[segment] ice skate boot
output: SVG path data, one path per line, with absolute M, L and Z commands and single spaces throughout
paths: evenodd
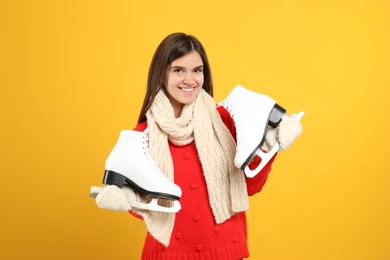
M 148 146 L 147 129 L 143 132 L 128 130 L 121 131 L 119 138 L 116 144 L 105 162 L 105 171 L 103 183 L 107 185 L 115 185 L 121 188 L 126 181 L 133 189 L 152 198 L 151 203 L 145 203 L 129 201 L 129 206 L 138 208 L 164 212 L 177 212 L 182 208 L 178 200 L 182 194 L 181 188 L 168 179 L 160 170 L 156 163 L 151 158 Z M 158 199 L 172 200 L 172 207 L 165 207 L 158 204 Z
M 248 90 L 240 85 L 237 85 L 229 94 L 227 98 L 219 103 L 229 112 L 233 119 L 236 127 L 237 137 L 237 149 L 234 161 L 235 166 L 243 170 L 247 177 L 254 177 L 269 161 L 279 149 L 278 143 L 268 152 L 263 152 L 260 148 L 264 142 L 268 126 L 276 128 L 286 114 L 286 110 L 277 104 L 274 99 L 268 96 Z M 251 170 L 247 165 L 252 161 L 257 154 L 261 158 L 261 162 L 255 169 Z

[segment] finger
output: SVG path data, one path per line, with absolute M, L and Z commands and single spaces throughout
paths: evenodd
M 298 115 L 296 113 L 292 113 L 289 117 L 292 119 L 293 119 Z

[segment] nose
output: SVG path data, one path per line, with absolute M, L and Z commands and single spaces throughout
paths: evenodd
M 191 74 L 190 72 L 186 74 L 184 79 L 183 82 L 185 84 L 190 85 L 194 83 L 195 83 L 194 76 L 193 78 L 192 72 Z

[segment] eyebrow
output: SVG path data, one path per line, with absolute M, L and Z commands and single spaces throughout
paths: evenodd
M 171 69 L 185 69 L 185 67 L 180 66 L 176 65 L 178 66 L 172 66 Z M 204 68 L 204 65 L 200 65 L 195 67 L 193 68 L 195 69 Z

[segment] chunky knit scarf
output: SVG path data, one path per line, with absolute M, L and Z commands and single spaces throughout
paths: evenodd
M 207 185 L 210 204 L 217 224 L 222 223 L 236 213 L 248 210 L 248 198 L 246 188 L 245 178 L 240 169 L 234 167 L 234 159 L 236 148 L 234 140 L 229 131 L 222 121 L 216 109 L 214 99 L 202 88 L 197 98 L 192 104 L 184 106 L 180 118 L 175 118 L 173 109 L 168 98 L 163 90 L 159 91 L 151 107 L 146 113 L 149 130 L 149 147 L 152 157 L 165 175 L 173 182 L 174 172 L 172 159 L 169 149 L 168 140 L 179 147 L 195 141 Z M 143 217 L 149 232 L 163 244 L 168 245 L 175 221 L 175 214 L 141 210 L 139 214 Z

